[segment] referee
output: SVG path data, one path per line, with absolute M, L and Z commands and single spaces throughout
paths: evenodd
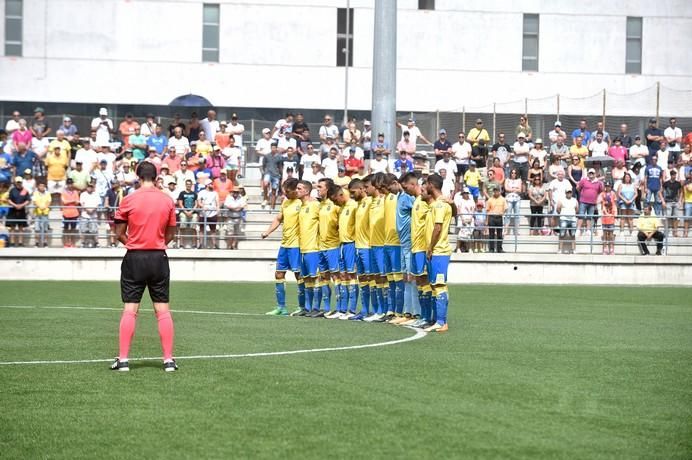
M 169 196 L 159 190 L 154 184 L 157 174 L 155 165 L 145 161 L 137 167 L 137 175 L 142 186 L 134 193 L 125 197 L 115 215 L 116 237 L 128 248 L 121 265 L 121 295 L 124 306 L 119 328 L 119 355 L 111 366 L 112 371 L 129 371 L 128 355 L 135 329 L 137 315 L 144 289 L 148 287 L 156 315 L 163 354 L 164 363 L 163 367 L 166 372 L 175 372 L 178 368 L 172 356 L 174 335 L 174 328 L 169 306 L 169 293 L 170 273 L 166 250 L 167 244 L 174 239 L 176 228 L 175 206 Z

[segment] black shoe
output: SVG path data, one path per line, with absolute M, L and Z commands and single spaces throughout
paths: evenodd
M 178 370 L 178 367 L 174 359 L 170 361 L 164 362 L 163 367 L 164 371 L 167 372 L 174 372 Z
M 305 309 L 301 309 L 300 312 L 291 315 L 294 316 L 299 317 L 304 317 L 309 315 L 309 311 Z
M 308 315 L 312 318 L 323 318 L 324 316 L 324 312 L 321 310 L 314 310 Z
M 662 252 L 661 251 L 657 251 L 656 254 L 657 256 L 661 256 L 662 254 Z
M 388 320 L 386 316 L 382 316 L 376 319 L 374 319 L 370 322 L 375 323 L 382 323 Z
M 116 357 L 110 368 L 112 370 L 124 372 L 128 372 L 129 370 L 129 365 L 128 361 L 120 361 L 120 359 Z

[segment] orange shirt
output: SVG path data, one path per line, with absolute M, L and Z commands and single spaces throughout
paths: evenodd
M 63 218 L 75 218 L 79 216 L 79 212 L 77 207 L 80 203 L 80 192 L 74 188 L 72 191 L 65 189 L 61 195 L 61 199 L 63 208 Z
M 228 195 L 228 194 L 232 192 L 234 188 L 233 182 L 227 178 L 224 182 L 219 177 L 213 181 L 213 189 L 217 194 L 219 198 L 219 203 L 223 203 Z
M 504 197 L 501 196 L 497 198 L 492 197 L 487 200 L 487 215 L 503 215 L 507 208 L 507 203 Z
M 135 130 L 140 127 L 139 123 L 133 120 L 133 121 L 129 123 L 124 119 L 119 126 L 119 131 L 121 135 L 125 146 L 129 146 L 129 136 L 135 134 Z
M 222 150 L 230 145 L 230 136 L 231 136 L 230 132 L 228 132 L 222 133 L 220 132 L 216 134 L 215 139 L 216 145 L 218 145 Z

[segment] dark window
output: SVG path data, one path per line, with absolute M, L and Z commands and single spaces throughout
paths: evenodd
M 203 33 L 202 62 L 219 62 L 219 4 L 203 4 Z
M 5 56 L 22 56 L 22 48 L 23 4 L 22 0 L 6 0 L 5 17 Z
M 523 14 L 523 40 L 522 63 L 522 71 L 538 71 L 539 41 L 539 15 L 533 14 Z
M 435 0 L 418 0 L 418 9 L 421 10 L 434 10 L 435 8 Z
M 626 73 L 631 74 L 641 74 L 642 37 L 642 17 L 627 17 L 626 36 Z
M 348 65 L 349 67 L 353 66 L 353 49 L 354 9 L 352 8 L 348 9 L 348 16 L 346 8 L 337 8 L 337 38 L 336 43 L 337 49 L 336 58 L 337 66 L 342 67 L 346 66 L 346 57 L 348 54 Z

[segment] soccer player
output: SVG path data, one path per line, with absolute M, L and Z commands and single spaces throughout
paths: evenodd
M 429 278 L 432 288 L 432 292 L 436 322 L 424 330 L 428 332 L 446 332 L 448 328 L 447 320 L 448 300 L 447 275 L 449 263 L 452 251 L 449 242 L 449 229 L 452 217 L 452 210 L 449 203 L 442 194 L 443 178 L 436 174 L 429 176 L 426 183 L 428 196 L 431 200 L 431 212 L 428 219 L 433 223 L 432 231 L 426 255 L 429 265 Z
M 356 315 L 358 295 L 358 282 L 356 276 L 356 257 L 355 238 L 356 230 L 355 221 L 358 205 L 354 199 L 350 198 L 348 192 L 341 187 L 337 186 L 329 190 L 331 199 L 340 208 L 338 226 L 340 245 L 340 258 L 339 267 L 341 282 L 337 305 L 337 311 L 341 313 L 338 319 L 349 319 Z
M 275 291 L 277 307 L 266 315 L 288 316 L 286 306 L 285 276 L 287 270 L 293 271 L 298 287 L 298 309 L 290 314 L 294 316 L 305 312 L 305 287 L 300 274 L 301 268 L 301 260 L 299 240 L 299 225 L 298 218 L 302 204 L 301 200 L 297 198 L 298 179 L 292 178 L 284 181 L 283 188 L 286 199 L 282 201 L 279 212 L 265 232 L 260 235 L 264 240 L 283 223 L 282 239 L 277 258 L 275 276 Z
M 431 288 L 428 281 L 427 270 L 426 252 L 428 248 L 428 241 L 426 237 L 430 207 L 426 199 L 427 195 L 424 184 L 420 184 L 415 175 L 409 175 L 402 184 L 405 192 L 415 198 L 411 213 L 411 263 L 410 272 L 415 278 L 421 310 L 421 317 L 410 326 L 422 328 L 431 326 L 433 313 L 431 306 Z
M 301 275 L 304 280 L 306 295 L 305 312 L 300 311 L 296 316 L 324 317 L 324 313 L 320 311 L 321 295 L 321 288 L 317 283 L 320 255 L 319 226 L 319 216 L 320 206 L 319 202 L 311 198 L 312 184 L 302 179 L 297 186 L 297 198 L 302 202 L 299 217 L 299 244 L 301 256 Z
M 371 199 L 369 215 L 370 229 L 370 254 L 371 272 L 370 287 L 371 303 L 373 307 L 373 314 L 364 321 L 373 322 L 384 322 L 387 311 L 385 299 L 388 295 L 388 290 L 387 279 L 385 273 L 385 256 L 384 249 L 385 235 L 384 206 L 385 198 L 380 191 L 385 187 L 385 173 L 377 173 L 372 175 L 367 188 L 367 192 Z
M 144 289 L 148 288 L 156 315 L 164 362 L 163 368 L 167 372 L 177 371 L 178 367 L 173 357 L 174 326 L 169 307 L 169 294 L 170 272 L 166 250 L 167 244 L 174 240 L 176 229 L 175 205 L 168 196 L 157 189 L 154 182 L 157 176 L 156 166 L 145 161 L 138 166 L 137 171 L 141 186 L 136 192 L 124 198 L 115 214 L 116 234 L 118 239 L 127 249 L 121 268 L 121 296 L 124 306 L 119 328 L 119 354 L 111 366 L 112 371 L 129 371 L 128 355 L 135 330 L 137 315 Z
M 408 172 L 400 180 L 400 191 L 397 198 L 396 221 L 396 227 L 400 242 L 401 250 L 401 270 L 403 274 L 404 286 L 404 296 L 403 309 L 404 315 L 391 321 L 392 324 L 407 325 L 411 325 L 420 319 L 420 304 L 418 300 L 418 295 L 414 277 L 411 274 L 411 214 L 415 197 L 407 193 L 403 190 L 403 186 L 406 182 L 417 183 L 417 178 L 414 172 Z M 402 312 L 397 310 L 397 314 Z
M 391 174 L 386 174 L 384 182 L 384 186 L 381 190 L 384 195 L 384 221 L 385 239 L 384 243 L 385 265 L 385 272 L 388 285 L 388 298 L 384 299 L 387 306 L 386 318 L 389 322 L 403 315 L 404 295 L 404 286 L 403 277 L 401 269 L 401 245 L 399 235 L 397 229 L 397 209 L 398 195 L 401 189 L 398 181 L 395 175 Z
M 355 219 L 355 237 L 356 259 L 358 280 L 361 296 L 361 308 L 358 314 L 350 318 L 350 320 L 357 321 L 363 321 L 369 314 L 371 297 L 370 292 L 371 257 L 370 256 L 370 226 L 369 219 L 371 198 L 367 196 L 366 189 L 370 182 L 370 176 L 367 176 L 362 179 L 355 179 L 350 182 L 349 187 L 350 194 L 357 203 Z
M 319 213 L 319 236 L 320 250 L 319 273 L 319 285 L 321 292 L 324 317 L 328 318 L 339 314 L 338 309 L 331 310 L 331 291 L 330 283 L 333 277 L 335 288 L 335 293 L 338 304 L 340 280 L 338 279 L 339 271 L 340 242 L 338 229 L 339 207 L 334 204 L 330 198 L 329 190 L 335 187 L 334 181 L 329 178 L 321 178 L 317 185 L 318 196 L 320 200 Z M 313 312 L 310 316 L 315 316 L 320 313 Z

